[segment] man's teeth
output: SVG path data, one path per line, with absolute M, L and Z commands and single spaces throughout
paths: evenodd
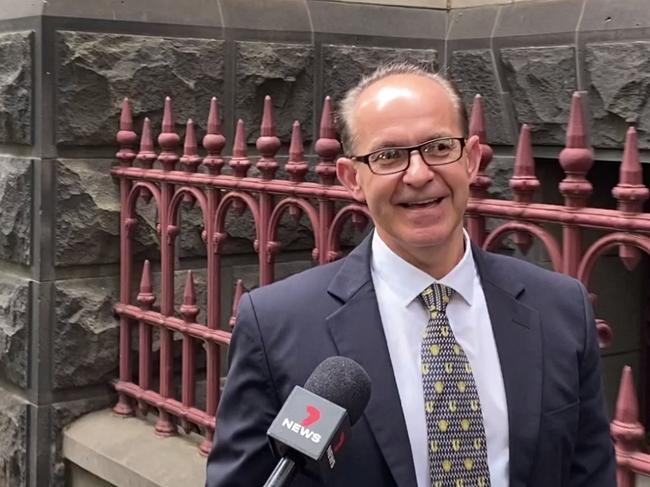
M 439 203 L 443 198 L 441 197 L 439 198 L 435 198 L 420 202 L 406 203 L 406 206 L 410 207 L 419 206 L 426 206 Z

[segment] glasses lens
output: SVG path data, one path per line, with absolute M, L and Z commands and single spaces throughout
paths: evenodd
M 368 160 L 372 171 L 378 174 L 396 172 L 402 170 L 407 167 L 408 163 L 409 155 L 408 151 L 404 149 L 387 148 L 373 153 L 369 155 Z
M 458 139 L 448 138 L 442 138 L 430 142 L 422 146 L 421 152 L 427 164 L 432 165 L 440 165 L 455 161 L 459 159 L 462 151 L 460 142 Z

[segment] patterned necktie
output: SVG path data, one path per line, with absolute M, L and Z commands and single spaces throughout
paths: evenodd
M 455 338 L 446 313 L 446 308 L 454 289 L 435 283 L 422 292 L 421 297 L 431 317 L 424 331 L 421 352 L 421 361 L 428 443 L 429 469 L 432 487 L 489 487 L 490 483 L 485 434 L 482 415 L 478 393 L 470 364 L 462 348 Z

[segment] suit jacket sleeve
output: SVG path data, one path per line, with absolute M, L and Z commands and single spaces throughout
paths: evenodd
M 262 485 L 273 469 L 275 463 L 266 438 L 266 432 L 279 409 L 279 399 L 273 384 L 257 319 L 250 295 L 245 293 L 240 302 L 237 323 L 234 329 L 229 351 L 229 374 L 218 408 L 214 444 L 208 459 L 206 481 L 206 487 L 246 487 Z
M 580 405 L 578 429 L 572 466 L 570 486 L 575 487 L 616 487 L 615 472 L 616 467 L 612 441 L 609 430 L 609 423 L 605 408 L 601 372 L 599 348 L 597 338 L 597 330 L 592 308 L 585 288 L 580 284 L 584 310 L 586 327 L 584 351 L 580 364 Z

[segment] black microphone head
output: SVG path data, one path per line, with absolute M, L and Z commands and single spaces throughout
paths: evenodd
M 334 356 L 326 359 L 317 366 L 305 383 L 304 388 L 309 391 L 340 406 L 347 411 L 351 426 L 355 424 L 363 412 L 370 398 L 371 382 L 367 373 L 358 363 L 351 359 L 339 356 Z

